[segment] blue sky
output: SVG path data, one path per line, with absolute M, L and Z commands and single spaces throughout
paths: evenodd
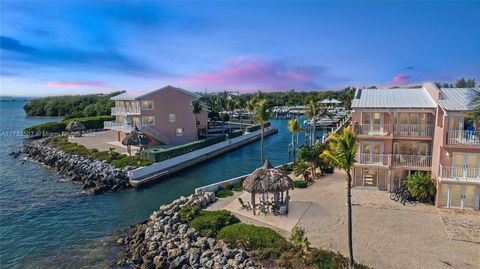
M 133 2 L 93 1 L 2 1 L 1 14 L 1 95 L 35 96 L 105 92 L 122 89 L 137 92 L 146 92 L 169 84 L 196 91 L 237 90 L 319 90 L 341 88 L 346 86 L 397 85 L 433 81 L 451 81 L 460 76 L 480 77 L 480 37 L 479 33 L 480 2 L 332 2 L 298 1 L 265 2 L 253 1 L 216 1 L 210 2 L 188 1 L 143 1 Z

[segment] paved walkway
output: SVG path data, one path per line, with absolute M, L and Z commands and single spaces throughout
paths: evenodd
M 121 142 L 117 141 L 117 132 L 113 130 L 103 130 L 105 131 L 89 132 L 80 137 L 68 137 L 69 142 L 76 143 L 84 146 L 89 149 L 97 149 L 100 151 L 109 151 L 109 148 L 113 148 L 120 153 L 127 154 L 127 147 L 121 144 Z M 132 146 L 132 155 L 135 155 L 139 147 Z
M 438 209 L 433 206 L 421 204 L 409 204 L 405 206 L 390 200 L 387 192 L 368 189 L 353 189 L 353 228 L 354 256 L 358 261 L 376 268 L 440 268 L 480 268 L 480 244 L 473 242 L 478 238 L 480 226 L 480 212 L 461 212 L 445 209 Z M 307 202 L 311 204 L 296 225 L 303 226 L 312 245 L 337 251 L 347 255 L 348 251 L 347 238 L 346 199 L 344 173 L 336 171 L 334 175 L 324 176 L 306 189 L 297 189 L 291 192 L 291 202 Z M 248 219 L 255 224 L 271 227 L 274 222 L 263 222 L 262 216 L 256 217 L 241 214 L 241 220 Z M 218 209 L 226 208 L 235 203 L 235 198 L 228 198 L 233 200 L 224 202 L 220 199 Z M 285 226 L 277 225 L 277 230 L 282 231 Z

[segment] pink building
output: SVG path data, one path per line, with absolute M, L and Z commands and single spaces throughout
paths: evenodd
M 408 176 L 416 171 L 429 171 L 437 182 L 437 206 L 442 207 L 480 209 L 480 144 L 478 128 L 478 124 L 468 122 L 463 114 L 468 111 L 468 104 L 474 89 L 439 89 L 434 84 L 428 83 L 419 88 L 411 89 L 357 89 L 352 106 L 353 110 L 352 122 L 359 135 L 360 148 L 358 157 L 354 169 L 354 186 L 376 188 L 380 190 L 393 191 L 400 186 Z
M 177 87 L 167 86 L 160 89 L 141 95 L 136 96 L 126 93 L 111 98 L 115 101 L 115 107 L 112 108 L 111 115 L 116 116 L 116 120 L 112 122 L 105 122 L 104 127 L 106 129 L 116 130 L 118 134 L 118 140 L 121 141 L 126 134 L 133 130 L 135 126 L 152 139 L 152 145 L 165 144 L 176 144 L 194 141 L 197 137 L 197 133 L 204 136 L 207 130 L 208 112 L 204 107 L 197 117 L 197 122 L 195 122 L 195 116 L 192 111 L 192 101 L 200 97 L 196 94 Z

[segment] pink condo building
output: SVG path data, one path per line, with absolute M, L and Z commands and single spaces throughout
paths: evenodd
M 352 106 L 353 110 L 352 123 L 359 136 L 359 154 L 353 171 L 355 187 L 368 187 L 391 192 L 401 185 L 408 176 L 416 171 L 429 171 L 437 182 L 437 206 L 441 207 L 480 210 L 480 124 L 468 121 L 464 114 L 468 111 L 473 89 L 437 88 L 433 83 L 426 83 L 421 88 L 373 89 L 357 89 Z
M 197 131 L 200 136 L 205 136 L 207 131 L 208 112 L 205 107 L 197 116 L 197 122 L 195 122 L 195 116 L 192 111 L 192 101 L 200 97 L 196 94 L 177 87 L 167 86 L 160 89 L 141 95 L 134 95 L 125 93 L 111 98 L 115 101 L 115 107 L 112 108 L 111 115 L 116 117 L 115 121 L 104 123 L 104 128 L 117 131 L 118 141 L 122 140 L 124 136 L 133 130 L 135 126 L 152 139 L 151 145 L 172 144 L 176 144 L 195 141 L 197 137 Z

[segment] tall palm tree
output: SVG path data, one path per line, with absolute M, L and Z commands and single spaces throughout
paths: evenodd
M 245 106 L 245 100 L 241 98 L 237 98 L 236 100 L 235 98 L 235 109 L 236 107 L 239 111 L 238 117 L 239 115 L 239 122 L 241 126 L 242 132 L 244 131 L 243 121 L 242 117 L 242 113 Z
M 231 98 L 227 98 L 226 101 L 226 108 L 228 112 L 229 118 L 228 129 L 229 127 L 229 133 L 231 133 L 231 117 L 235 108 L 235 100 Z
M 337 168 L 342 169 L 347 173 L 347 194 L 348 216 L 348 235 L 349 257 L 349 265 L 353 268 L 354 264 L 352 234 L 352 213 L 351 192 L 352 180 L 351 169 L 356 161 L 355 159 L 358 149 L 358 136 L 350 127 L 346 127 L 341 134 L 333 133 L 329 139 L 328 145 L 328 149 L 323 151 L 322 156 L 332 165 Z
M 471 92 L 471 96 L 469 96 L 471 101 L 470 102 L 471 109 L 470 111 L 466 113 L 467 118 L 472 121 L 475 122 L 480 122 L 480 90 L 476 89 L 475 89 Z
M 315 142 L 315 140 L 316 124 L 319 111 L 319 108 L 316 102 L 312 101 L 310 101 L 310 102 L 305 113 L 307 119 L 311 121 L 310 136 L 310 145 L 313 145 Z
M 250 114 L 253 115 L 255 111 L 256 102 L 257 102 L 255 98 L 251 98 L 251 99 L 247 101 L 246 106 L 247 104 L 247 109 Z
M 301 126 L 298 122 L 296 118 L 294 118 L 288 122 L 288 130 L 292 135 L 292 142 L 291 144 L 293 148 L 293 161 L 295 164 L 296 154 L 297 140 L 298 134 L 299 132 L 303 132 L 303 128 Z
M 199 99 L 196 99 L 191 102 L 192 107 L 192 112 L 195 116 L 195 126 L 197 131 L 196 134 L 196 139 L 198 140 L 199 137 L 198 132 L 198 114 L 200 114 L 202 108 L 201 103 Z
M 265 160 L 264 155 L 264 124 L 269 120 L 270 116 L 270 112 L 267 107 L 267 101 L 266 99 L 262 99 L 257 102 L 257 103 L 254 109 L 254 116 L 258 123 L 260 124 L 261 128 L 261 163 L 263 164 Z
M 339 98 L 341 102 L 342 100 L 343 106 L 344 108 L 350 110 L 351 108 L 353 97 L 354 99 L 355 88 L 351 87 L 347 87 L 341 92 Z

